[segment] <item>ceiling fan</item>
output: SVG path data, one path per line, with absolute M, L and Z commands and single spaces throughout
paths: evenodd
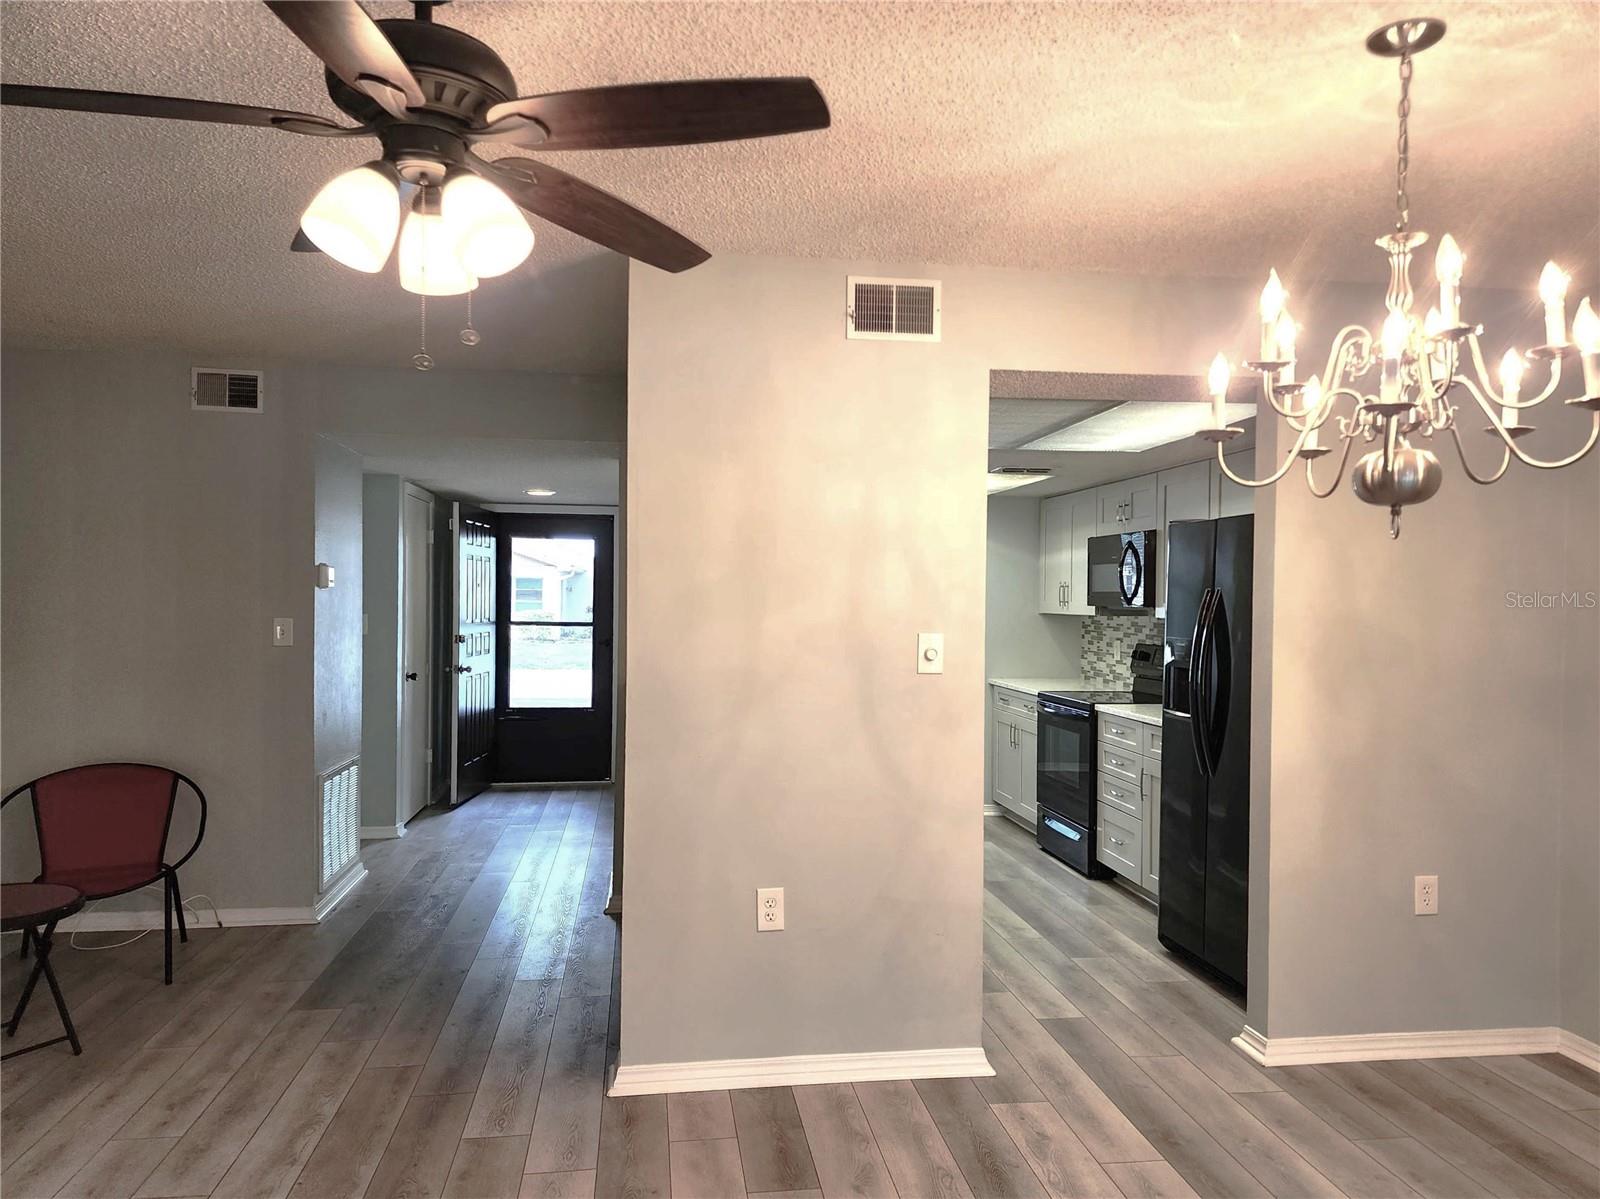
M 271 108 L 170 97 L 11 84 L 0 85 L 0 102 L 9 105 L 263 127 L 328 138 L 377 137 L 382 156 L 332 179 L 309 204 L 291 248 L 324 251 L 343 264 L 372 274 L 383 269 L 398 237 L 401 285 L 422 295 L 452 295 L 472 290 L 480 277 L 503 274 L 527 258 L 535 238 L 519 207 L 596 243 L 666 271 L 681 272 L 710 258 L 708 250 L 626 202 L 540 161 L 524 158 L 483 159 L 473 147 L 493 143 L 549 151 L 658 147 L 744 139 L 823 129 L 830 124 L 829 108 L 813 80 L 801 77 L 721 79 L 631 84 L 519 97 L 512 73 L 492 48 L 472 36 L 432 21 L 436 0 L 414 3 L 414 18 L 374 20 L 354 0 L 266 0 L 267 7 L 325 64 L 329 98 L 357 124 L 345 126 L 322 116 Z

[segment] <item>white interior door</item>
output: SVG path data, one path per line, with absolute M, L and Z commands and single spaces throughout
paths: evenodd
M 432 526 L 432 503 L 423 497 L 407 491 L 404 502 L 403 533 L 401 661 L 403 676 L 401 690 L 399 788 L 399 819 L 403 824 L 429 803 L 429 714 L 432 691 L 430 664 L 430 634 L 431 557 L 428 535 Z

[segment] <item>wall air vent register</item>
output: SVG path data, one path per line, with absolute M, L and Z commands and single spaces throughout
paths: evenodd
M 262 402 L 263 372 L 225 368 L 194 367 L 191 371 L 191 407 L 196 410 L 239 412 L 260 412 Z
M 899 279 L 852 276 L 847 278 L 846 331 L 848 339 L 938 342 L 941 338 L 941 283 L 936 280 Z

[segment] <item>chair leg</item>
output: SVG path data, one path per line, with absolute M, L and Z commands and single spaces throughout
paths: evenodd
M 45 942 L 41 940 L 39 953 L 13 1014 L 5 1026 L 6 1036 L 14 1036 L 45 964 Z M 36 934 L 32 928 L 24 929 L 24 941 L 25 947 Z M 44 936 L 48 938 L 54 927 L 54 922 L 46 930 Z
M 165 929 L 164 948 L 165 958 L 164 981 L 166 985 L 170 985 L 172 981 L 172 944 L 173 898 L 171 879 L 169 875 L 165 880 L 166 884 L 164 891 L 165 897 L 164 913 L 165 919 Z
M 180 941 L 184 943 L 188 941 L 185 916 L 178 879 L 176 872 L 172 871 L 170 875 L 173 897 L 174 910 L 180 935 Z

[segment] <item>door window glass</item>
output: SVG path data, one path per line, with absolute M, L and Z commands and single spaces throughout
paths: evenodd
M 595 540 L 577 537 L 555 538 L 512 537 L 511 542 L 512 605 L 509 634 L 509 702 L 512 709 L 591 707 L 593 705 Z

